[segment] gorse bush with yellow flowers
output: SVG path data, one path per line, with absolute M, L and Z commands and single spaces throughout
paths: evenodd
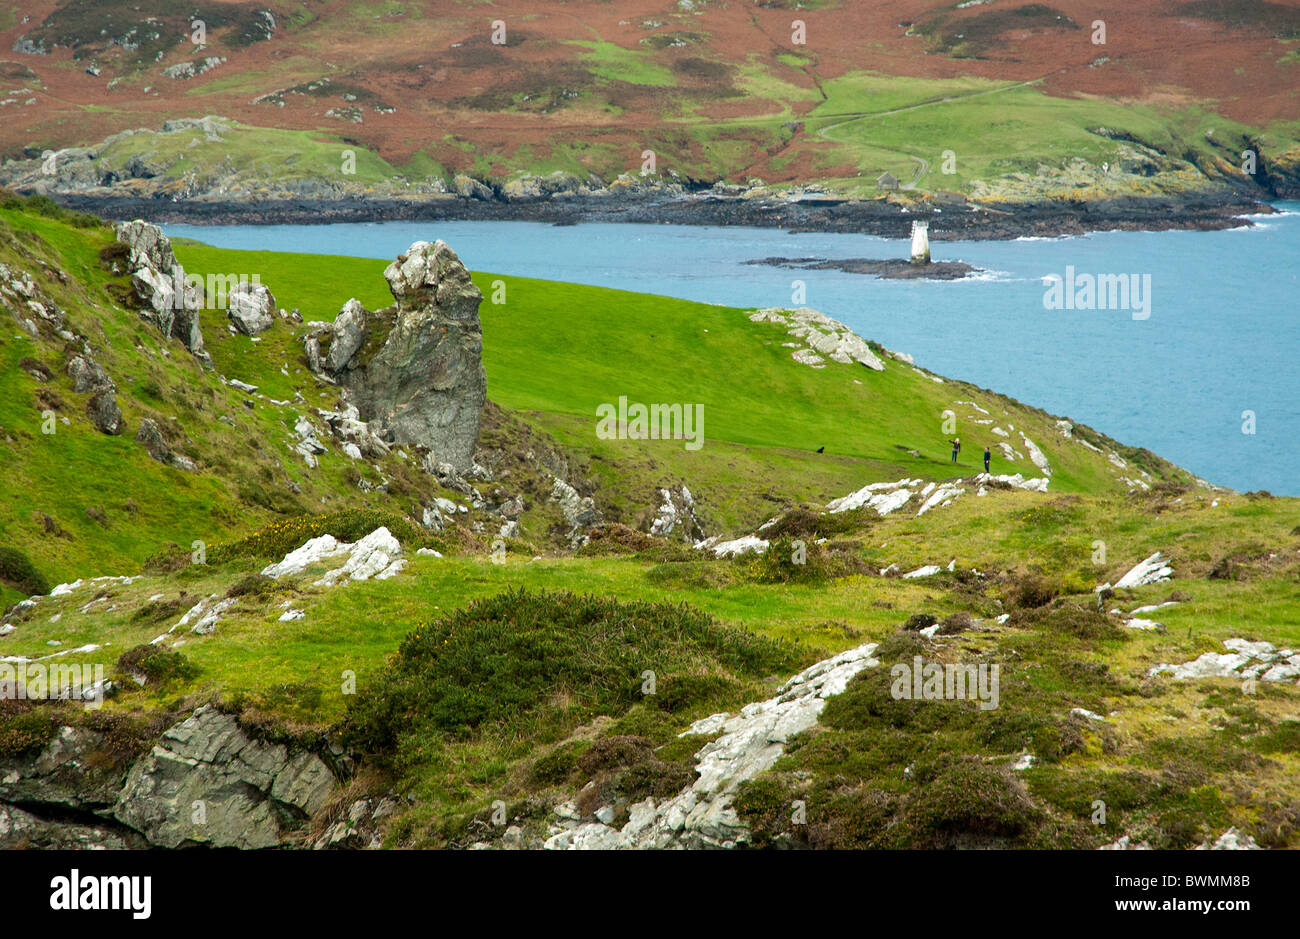
M 214 546 L 209 553 L 208 559 L 212 564 L 241 558 L 276 559 L 299 547 L 308 540 L 328 534 L 344 542 L 354 542 L 384 525 L 404 546 L 422 540 L 423 533 L 407 520 L 392 514 L 363 509 L 351 509 L 339 512 L 316 515 L 303 515 L 275 522 L 236 542 Z

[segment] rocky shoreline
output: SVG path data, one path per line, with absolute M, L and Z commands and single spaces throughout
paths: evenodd
M 883 279 L 912 279 L 957 280 L 982 271 L 962 261 L 941 261 L 918 264 L 906 259 L 834 259 L 769 257 L 747 261 L 746 264 L 771 266 L 800 270 L 837 270 L 847 273 L 875 275 Z
M 569 195 L 524 199 L 433 194 L 418 198 L 373 197 L 291 197 L 254 200 L 179 199 L 79 193 L 49 193 L 62 206 L 118 220 L 144 218 L 154 222 L 224 225 L 311 224 L 374 221 L 527 221 L 563 225 L 604 222 L 781 228 L 796 232 L 858 233 L 899 238 L 916 218 L 929 219 L 931 240 L 1007 240 L 1022 237 L 1060 237 L 1109 230 L 1218 230 L 1253 225 L 1248 216 L 1274 213 L 1272 206 L 1231 192 L 1208 192 L 1178 197 L 1136 197 L 1089 202 L 1004 203 L 1005 209 L 982 205 L 956 197 L 901 204 L 887 199 L 748 197 L 706 191 L 677 194 L 645 193 Z

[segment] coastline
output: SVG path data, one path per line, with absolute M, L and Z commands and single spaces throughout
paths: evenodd
M 1026 237 L 1058 237 L 1113 230 L 1146 231 L 1187 230 L 1209 231 L 1253 226 L 1252 219 L 1276 213 L 1270 204 L 1221 192 L 1175 197 L 1134 197 L 1086 202 L 1051 201 L 1011 203 L 996 207 L 958 199 L 934 200 L 903 205 L 882 199 L 782 198 L 749 198 L 704 192 L 668 195 L 660 194 L 576 195 L 524 200 L 483 199 L 441 194 L 417 200 L 385 197 L 309 198 L 294 197 L 247 200 L 174 199 L 76 193 L 50 193 L 63 206 L 117 220 L 145 218 L 153 222 L 219 225 L 321 224 L 390 221 L 526 221 L 559 225 L 605 222 L 780 228 L 795 232 L 856 233 L 898 238 L 918 217 L 929 220 L 931 240 L 1008 240 Z

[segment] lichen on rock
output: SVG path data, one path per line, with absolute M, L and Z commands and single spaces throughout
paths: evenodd
M 396 304 L 379 311 L 368 311 L 356 298 L 347 301 L 333 324 L 323 324 L 305 338 L 306 355 L 311 369 L 344 387 L 345 399 L 386 443 L 423 446 L 436 456 L 435 462 L 449 464 L 461 473 L 472 469 L 482 407 L 486 398 L 486 375 L 481 361 L 482 337 L 478 308 L 483 297 L 454 251 L 442 241 L 415 243 L 386 268 L 385 275 Z

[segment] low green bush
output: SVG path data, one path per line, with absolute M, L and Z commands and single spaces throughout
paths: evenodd
M 13 547 L 0 546 L 0 580 L 29 595 L 47 594 L 51 588 L 46 579 L 37 569 L 25 553 Z
M 36 706 L 30 702 L 12 701 L 0 710 L 0 757 L 20 757 L 40 752 L 55 736 L 60 725 L 55 711 L 48 707 Z
M 837 578 L 866 572 L 868 568 L 862 560 L 852 553 L 832 548 L 809 539 L 792 538 L 784 535 L 771 541 L 765 551 L 753 556 L 746 565 L 750 579 L 763 583 L 824 583 Z
M 198 674 L 198 668 L 181 653 L 166 650 L 154 645 L 142 644 L 125 651 L 119 658 L 116 665 L 119 672 L 129 674 L 137 673 L 145 675 L 149 680 L 160 683 L 191 678 Z
M 619 601 L 604 597 L 515 589 L 475 602 L 440 619 L 417 625 L 370 687 L 350 701 L 343 737 L 354 747 L 372 753 L 418 760 L 443 739 L 467 738 L 488 724 L 529 727 L 535 735 L 545 724 L 571 726 L 599 715 L 620 716 L 638 703 L 668 694 L 664 705 L 688 711 L 714 702 L 724 686 L 739 698 L 761 677 L 793 670 L 797 655 L 792 646 L 716 624 L 711 617 L 687 605 Z M 655 672 L 655 696 L 644 693 L 645 671 Z M 719 676 L 691 684 L 688 676 Z
M 156 625 L 181 614 L 187 608 L 187 600 L 181 597 L 147 602 L 131 614 L 130 621 L 132 625 L 143 626 Z

